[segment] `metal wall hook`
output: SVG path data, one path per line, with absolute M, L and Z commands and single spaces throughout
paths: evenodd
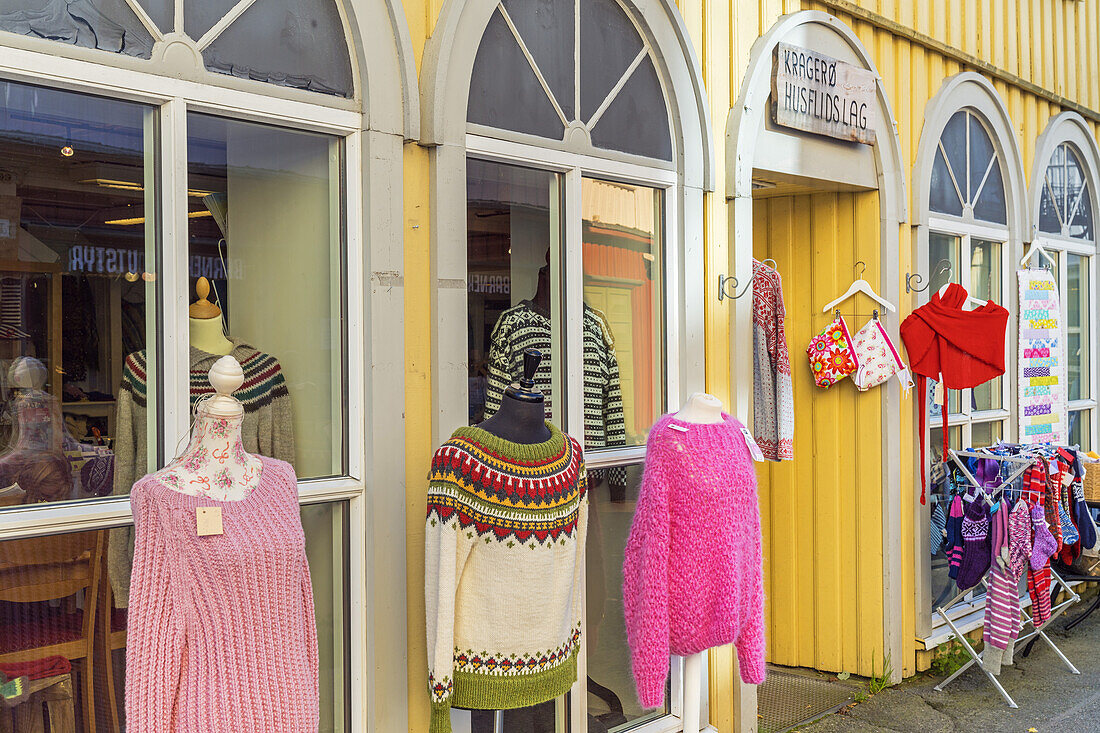
M 858 271 L 858 277 L 863 278 L 867 266 L 865 262 L 860 260 L 856 263 L 855 267 Z
M 917 273 L 906 273 L 906 292 L 923 292 L 929 288 L 933 279 L 937 276 L 945 272 L 950 272 L 952 266 L 949 259 L 943 258 L 937 262 L 933 272 L 931 272 L 927 283 L 925 283 L 923 277 Z M 923 287 L 917 287 L 922 284 L 923 282 Z
M 778 266 L 777 262 L 771 258 L 767 258 L 760 262 L 765 265 L 770 262 L 773 270 L 777 270 Z
M 751 288 L 752 284 L 751 280 L 738 294 L 737 289 L 739 285 L 737 278 L 733 276 L 720 275 L 718 277 L 718 296 L 719 302 L 725 299 L 738 299 L 745 295 Z M 728 292 L 727 287 L 732 281 L 733 293 Z

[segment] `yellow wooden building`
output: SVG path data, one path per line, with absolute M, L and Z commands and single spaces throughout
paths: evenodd
M 44 363 L 42 391 L 56 397 L 77 378 L 55 361 L 66 358 L 62 318 L 85 314 L 103 343 L 80 346 L 92 367 L 61 404 L 67 414 L 107 420 L 118 398 L 125 354 L 141 350 L 149 370 L 145 471 L 161 468 L 188 436 L 193 342 L 188 307 L 199 275 L 211 279 L 231 334 L 280 359 L 294 406 L 295 453 L 320 634 L 322 730 L 428 733 L 423 520 L 432 451 L 458 427 L 482 419 L 500 387 L 500 322 L 506 313 L 538 324 L 546 339 L 553 420 L 584 443 L 593 480 L 586 566 L 586 614 L 578 681 L 568 697 L 506 718 L 506 730 L 662 733 L 757 730 L 757 689 L 740 683 L 733 648 L 671 661 L 664 707 L 644 711 L 634 695 L 620 593 L 623 550 L 637 497 L 648 427 L 695 392 L 708 391 L 749 426 L 754 418 L 751 262 L 771 260 L 782 277 L 794 396 L 794 461 L 756 464 L 762 522 L 768 660 L 773 666 L 902 679 L 926 668 L 950 630 L 932 610 L 947 598 L 946 557 L 930 545 L 930 516 L 941 493 L 922 506 L 918 419 L 928 400 L 892 381 L 862 393 L 849 380 L 823 391 L 812 380 L 803 349 L 833 318 L 822 309 L 861 275 L 893 306 L 880 320 L 897 345 L 900 320 L 950 279 L 1017 312 L 1016 270 L 1030 245 L 1041 241 L 1059 283 L 1066 332 L 1069 439 L 1087 448 L 1100 445 L 1096 213 L 1099 209 L 1100 0 L 875 0 L 239 0 L 88 0 L 83 4 L 4 0 L 0 15 L 0 286 L 24 289 L 27 316 L 3 303 L 3 361 L 32 354 Z M 88 531 L 89 552 L 107 553 L 105 532 L 133 522 L 126 486 L 106 497 L 66 486 L 61 501 L 19 507 L 0 485 L 0 543 Z M 1006 345 L 1007 374 L 988 385 L 949 396 L 949 441 L 959 447 L 1018 437 L 1015 326 Z M 782 118 L 773 85 L 784 48 L 812 61 L 798 72 L 808 100 Z M 984 599 L 975 595 L 946 610 L 960 629 L 980 628 Z M 853 329 L 870 320 L 875 303 L 861 295 L 839 306 Z M 63 302 L 61 283 L 87 276 L 90 308 Z M 834 71 L 857 104 L 822 112 Z M 453 711 L 457 733 L 485 731 L 481 716 Z M 113 629 L 114 665 L 121 674 L 125 632 Z M 592 391 L 585 374 L 595 368 L 615 387 Z M 929 462 L 943 439 L 937 422 L 928 430 Z

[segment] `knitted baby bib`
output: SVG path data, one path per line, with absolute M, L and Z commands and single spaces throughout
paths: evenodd
M 976 499 L 966 502 L 961 532 L 963 539 L 962 557 L 956 583 L 961 591 L 976 586 L 988 570 L 991 562 L 990 520 L 989 513 L 984 501 Z

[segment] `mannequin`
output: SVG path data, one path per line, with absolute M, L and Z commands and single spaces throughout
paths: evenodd
M 514 384 L 506 389 L 500 408 L 494 415 L 481 423 L 478 427 L 496 436 L 515 443 L 524 444 L 537 444 L 550 440 L 551 434 L 545 423 L 544 395 L 539 391 L 534 389 L 534 375 L 542 358 L 542 353 L 535 349 L 526 349 L 524 353 L 523 377 L 518 385 Z
M 700 424 L 715 424 L 723 422 L 723 405 L 718 398 L 704 392 L 695 392 L 689 396 L 680 411 L 674 417 L 685 422 Z
M 215 396 L 196 406 L 196 418 L 190 442 L 186 450 L 163 469 L 155 474 L 159 480 L 177 492 L 194 496 L 202 496 L 221 501 L 241 501 L 259 484 L 262 463 L 259 458 L 245 450 L 240 429 L 245 415 L 243 406 L 231 393 L 243 384 L 243 372 L 239 363 L 231 356 L 222 356 L 209 371 L 209 379 L 216 392 Z
M 689 396 L 681 409 L 674 416 L 684 422 L 699 424 L 717 424 L 724 421 L 722 403 L 717 397 L 703 392 L 695 392 Z M 685 657 L 684 676 L 684 691 L 685 699 L 699 699 L 702 680 L 702 652 Z M 697 706 L 686 706 L 683 722 L 683 733 L 699 733 L 700 727 Z
M 225 335 L 221 309 L 215 304 L 209 301 L 210 284 L 206 277 L 200 277 L 196 284 L 196 293 L 199 299 L 189 306 L 189 324 L 190 346 L 210 354 L 227 355 L 234 350 L 234 345 Z

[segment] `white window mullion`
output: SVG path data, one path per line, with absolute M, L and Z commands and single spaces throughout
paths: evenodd
M 174 99 L 161 106 L 161 179 L 158 191 L 160 203 L 163 246 L 156 281 L 160 289 L 160 342 L 158 371 L 150 373 L 150 380 L 158 377 L 162 388 L 160 405 L 162 440 L 162 463 L 174 458 L 179 444 L 189 432 L 189 341 L 188 308 L 190 302 L 188 266 L 187 167 L 187 105 L 182 99 Z M 158 422 L 150 415 L 150 425 Z M 147 344 L 150 351 L 154 349 L 154 344 Z

